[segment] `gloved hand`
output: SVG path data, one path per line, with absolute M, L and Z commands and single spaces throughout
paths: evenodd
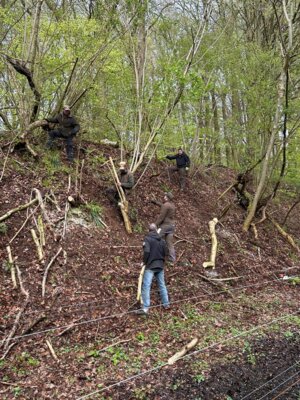
M 152 204 L 159 205 L 159 202 L 157 200 L 153 199 L 150 200 L 150 201 Z
M 186 167 L 185 170 L 188 171 L 189 169 L 189 167 Z

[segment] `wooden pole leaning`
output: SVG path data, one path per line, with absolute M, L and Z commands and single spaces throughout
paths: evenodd
M 143 263 L 142 266 L 139 276 L 138 283 L 137 297 L 137 301 L 140 301 L 141 304 L 143 304 L 143 302 L 141 294 L 143 280 L 145 268 L 145 266 Z
M 114 165 L 113 159 L 111 157 L 109 158 L 110 164 L 110 171 L 113 177 L 114 183 L 118 192 L 120 199 L 119 204 L 124 222 L 127 233 L 132 233 L 132 229 L 128 214 L 128 208 L 129 208 L 127 199 L 126 198 L 125 193 L 123 189 L 119 184 L 120 183 L 116 169 Z

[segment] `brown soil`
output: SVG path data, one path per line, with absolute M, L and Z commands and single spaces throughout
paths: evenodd
M 234 194 L 230 192 L 217 202 L 218 196 L 234 181 L 235 173 L 227 168 L 215 166 L 205 168 L 190 177 L 185 192 L 179 192 L 177 179 L 169 180 L 164 162 L 152 162 L 134 192 L 129 195 L 130 215 L 134 230 L 132 235 L 126 234 L 119 211 L 106 199 L 105 190 L 110 184 L 109 173 L 103 163 L 108 155 L 118 156 L 117 150 L 84 142 L 85 158 L 82 180 L 82 196 L 86 202 L 102 205 L 102 217 L 109 229 L 100 228 L 93 224 L 84 226 L 68 223 L 65 237 L 61 238 L 69 175 L 71 175 L 71 194 L 75 193 L 75 167 L 67 167 L 61 151 L 58 161 L 34 163 L 25 153 L 13 154 L 8 163 L 1 185 L 0 215 L 30 199 L 32 188 L 38 188 L 45 196 L 52 188 L 61 212 L 48 200 L 45 207 L 54 225 L 53 232 L 48 228 L 46 232 L 45 261 L 39 263 L 30 230 L 36 226 L 32 217 L 10 246 L 22 274 L 23 287 L 29 292 L 29 302 L 15 325 L 16 317 L 26 302 L 19 288 L 13 291 L 5 247 L 25 221 L 27 211 L 18 212 L 5 221 L 7 232 L 0 235 L 2 268 L 1 278 L 0 333 L 4 341 L 15 327 L 12 341 L 6 345 L 14 344 L 1 363 L 0 393 L 3 399 L 77 399 L 95 391 L 100 391 L 89 398 L 110 399 L 240 399 L 266 382 L 271 381 L 249 398 L 257 400 L 297 372 L 297 366 L 291 368 L 299 359 L 299 318 L 295 316 L 267 325 L 255 333 L 259 338 L 249 334 L 225 343 L 228 337 L 289 314 L 297 313 L 299 302 L 299 288 L 280 278 L 284 275 L 298 275 L 299 258 L 289 244 L 267 221 L 257 226 L 259 237 L 255 239 L 253 233 L 243 233 L 242 224 L 246 213 L 237 204 L 233 205 L 216 229 L 219 242 L 216 270 L 219 278 L 235 278 L 229 281 L 211 282 L 206 279 L 202 264 L 209 259 L 211 241 L 208 229 L 209 220 L 219 215 L 227 204 L 234 201 Z M 154 220 L 160 210 L 149 201 L 153 198 L 161 200 L 165 190 L 172 190 L 177 208 L 176 247 L 178 262 L 166 267 L 166 278 L 172 306 L 168 312 L 154 306 L 147 320 L 134 314 L 137 279 L 140 271 L 142 241 L 149 223 Z M 191 356 L 172 367 L 165 366 L 152 374 L 147 374 L 102 392 L 102 388 L 160 365 L 195 336 L 200 338 L 198 350 L 211 344 L 211 348 Z M 271 399 L 287 388 L 281 399 L 296 399 L 300 390 L 297 375 L 264 398 Z M 295 209 L 284 228 L 297 239 L 299 235 L 299 210 Z M 284 201 L 268 210 L 280 224 L 289 206 L 289 202 Z M 42 298 L 42 281 L 46 267 L 61 245 L 63 251 L 50 268 L 46 286 L 46 297 Z M 50 339 L 59 361 L 53 359 L 45 340 Z M 153 306 L 160 304 L 154 284 L 152 295 Z M 289 367 L 288 371 L 276 378 L 278 374 Z

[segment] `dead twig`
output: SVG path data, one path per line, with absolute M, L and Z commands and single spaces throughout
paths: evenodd
M 11 251 L 11 247 L 9 246 L 6 247 L 6 248 L 8 255 L 8 260 L 11 272 L 11 276 L 13 284 L 13 288 L 16 289 L 17 287 L 17 282 L 16 277 L 15 266 Z
M 29 297 L 29 292 L 24 289 L 26 288 L 24 288 L 21 276 L 21 272 L 18 266 L 16 264 L 16 268 L 19 282 L 21 291 L 23 295 L 27 298 Z
M 39 261 L 42 261 L 44 257 L 43 250 L 40 242 L 38 238 L 34 229 L 31 229 L 31 234 L 34 242 L 36 246 L 38 257 Z
M 6 352 L 5 353 L 2 357 L 2 360 L 8 354 L 8 350 L 7 352 L 10 343 L 15 333 L 21 317 L 27 306 L 29 302 L 29 298 L 28 297 L 23 305 L 23 306 L 18 313 L 15 319 L 14 325 L 13 326 L 9 334 L 5 340 L 3 342 L 3 347 Z M 12 347 L 11 345 L 10 348 Z
M 67 218 L 68 212 L 70 208 L 70 204 L 67 200 L 65 206 L 64 223 L 63 228 L 62 237 L 65 237 L 67 226 Z
M 32 191 L 32 193 L 34 193 L 36 199 L 38 199 L 39 204 L 44 218 L 50 228 L 52 224 L 46 211 L 43 199 L 40 191 L 36 188 L 35 187 Z
M 50 339 L 46 339 L 46 343 L 49 349 L 51 354 L 56 361 L 60 361 L 59 360 L 57 356 L 51 343 Z
M 0 222 L 4 221 L 5 220 L 11 216 L 13 214 L 19 211 L 26 209 L 37 202 L 38 201 L 37 197 L 29 202 L 20 206 L 10 210 L 5 214 L 0 217 Z
M 118 345 L 124 343 L 130 342 L 133 339 L 128 339 L 126 340 L 121 340 L 105 347 L 98 351 L 99 353 L 104 351 L 110 348 Z
M 39 206 L 37 206 L 30 214 L 26 219 L 15 235 L 14 235 L 12 239 L 10 239 L 9 244 L 11 244 L 19 234 L 26 225 L 29 220 L 34 214 L 37 210 Z
M 54 256 L 49 263 L 45 270 L 45 271 L 42 282 L 42 296 L 44 299 L 45 295 L 45 287 L 48 274 L 49 270 L 52 265 L 63 249 L 60 247 L 56 254 Z

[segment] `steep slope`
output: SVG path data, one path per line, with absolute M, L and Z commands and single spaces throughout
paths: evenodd
M 66 165 L 61 152 L 47 153 L 37 164 L 27 158 L 26 154 L 13 154 L 7 164 L 1 186 L 2 199 L 0 214 L 29 201 L 35 187 L 44 195 L 46 211 L 53 225 L 46 230 L 45 257 L 43 263 L 38 261 L 36 247 L 31 236 L 31 229 L 38 231 L 37 224 L 40 209 L 36 205 L 23 211 L 18 212 L 3 221 L 1 240 L 2 277 L 1 282 L 1 335 L 3 340 L 5 359 L 0 363 L 4 378 L 3 398 L 10 399 L 18 396 L 25 399 L 74 399 L 105 386 L 164 363 L 169 357 L 194 336 L 201 337 L 199 348 L 221 342 L 237 331 L 242 332 L 285 315 L 274 330 L 272 323 L 264 333 L 276 341 L 281 331 L 289 332 L 296 342 L 290 343 L 278 338 L 288 350 L 297 344 L 297 332 L 298 318 L 287 315 L 297 313 L 299 298 L 298 288 L 279 278 L 286 274 L 293 275 L 299 273 L 298 256 L 285 239 L 277 233 L 268 221 L 257 226 L 259 237 L 255 239 L 252 232 L 248 234 L 242 233 L 244 210 L 235 203 L 217 226 L 217 234 L 219 242 L 216 271 L 220 280 L 210 280 L 201 264 L 209 259 L 211 242 L 207 223 L 214 217 L 218 217 L 227 204 L 234 201 L 234 195 L 231 191 L 218 202 L 217 197 L 228 188 L 235 179 L 235 173 L 223 167 L 213 166 L 197 171 L 189 178 L 187 190 L 181 192 L 175 177 L 169 177 L 166 163 L 153 161 L 129 197 L 130 213 L 134 233 L 129 235 L 125 231 L 120 213 L 107 199 L 105 192 L 111 180 L 106 161 L 109 155 L 118 160 L 118 150 L 84 142 L 77 168 Z M 175 245 L 178 261 L 166 267 L 166 277 L 172 306 L 168 314 L 156 306 L 151 311 L 151 317 L 145 321 L 134 315 L 136 290 L 141 261 L 143 237 L 149 223 L 154 221 L 160 209 L 150 202 L 154 198 L 161 200 L 165 191 L 173 191 L 177 210 L 176 241 Z M 203 385 L 220 362 L 239 354 L 245 346 L 243 335 L 232 342 L 217 347 L 217 351 L 205 352 L 198 361 L 164 369 L 162 379 L 145 377 L 146 386 L 139 380 L 120 389 L 112 388 L 110 394 L 111 398 L 164 398 L 159 387 L 166 385 L 171 391 L 173 398 L 182 398 L 182 389 L 175 395 L 174 380 L 179 373 L 181 382 L 195 381 L 195 375 L 203 383 L 199 395 L 204 393 Z M 22 274 L 21 281 L 29 296 L 27 302 L 19 287 L 13 290 L 6 247 L 13 238 L 10 244 L 15 262 Z M 83 200 L 88 204 L 71 210 L 65 223 L 65 207 L 68 195 L 76 193 L 80 187 Z M 213 391 L 208 384 L 206 399 L 239 394 L 221 384 Z M 61 246 L 62 250 L 50 267 L 45 287 L 45 297 L 42 297 L 42 284 L 46 268 Z M 272 208 L 272 213 L 279 218 L 284 214 L 284 204 Z M 195 387 L 187 385 L 185 398 L 195 398 Z M 244 394 L 257 383 L 245 377 Z M 54 359 L 46 343 L 46 338 L 50 339 L 58 361 Z M 152 294 L 153 305 L 160 306 L 154 287 Z M 98 211 L 107 228 L 100 224 L 97 215 Z M 293 224 L 292 231 L 295 237 L 299 232 Z M 18 235 L 14 237 L 25 222 L 27 214 L 28 220 Z M 194 387 L 189 395 L 188 387 Z

